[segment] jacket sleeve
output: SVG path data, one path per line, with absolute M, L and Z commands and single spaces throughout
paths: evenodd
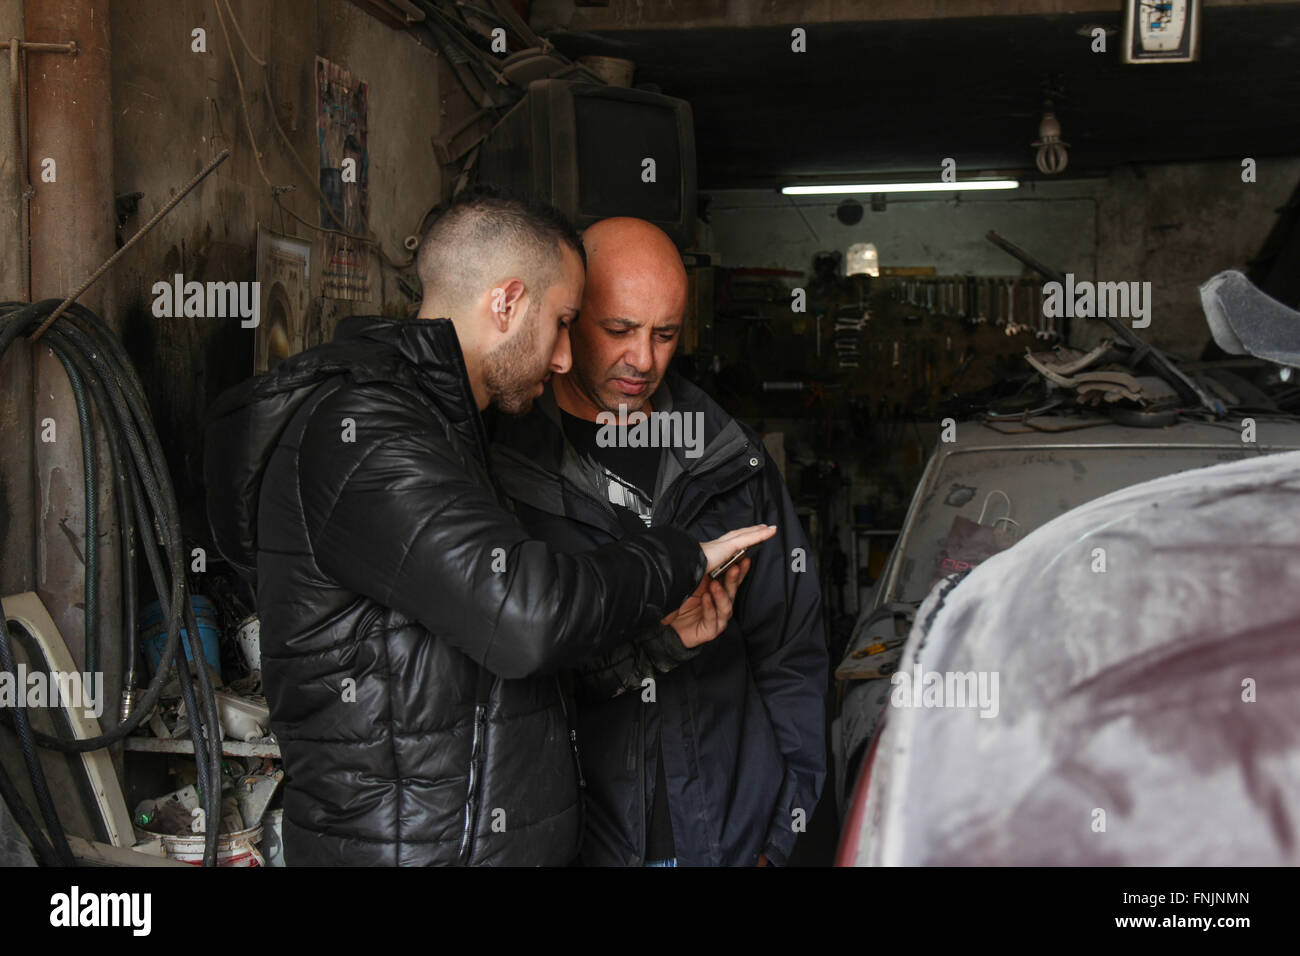
M 629 690 L 640 689 L 645 678 L 670 671 L 679 665 L 699 655 L 705 645 L 687 649 L 673 627 L 656 623 L 635 639 L 582 663 L 574 672 L 578 692 L 583 699 L 595 702 L 617 696 Z
M 826 773 L 826 701 L 829 661 L 823 629 L 819 579 L 812 552 L 779 471 L 769 457 L 763 470 L 762 495 L 755 521 L 777 525 L 778 534 L 757 548 L 733 616 L 743 632 L 757 689 L 764 702 L 786 763 L 784 780 L 770 820 L 763 853 L 773 863 L 784 866 L 798 836 L 797 821 L 808 822 L 817 806 Z
M 384 386 L 355 386 L 339 390 L 314 411 L 302 437 L 299 470 L 300 495 L 316 564 L 332 581 L 415 620 L 501 677 L 516 678 L 556 670 L 614 645 L 652 625 L 689 596 L 705 571 L 705 555 L 693 537 L 676 528 L 656 529 L 586 553 L 567 556 L 528 536 L 511 513 L 499 503 L 486 472 L 461 454 L 437 418 L 400 390 Z M 352 419 L 352 441 L 346 441 L 345 419 Z

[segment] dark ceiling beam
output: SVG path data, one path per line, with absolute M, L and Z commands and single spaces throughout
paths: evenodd
M 572 1 L 534 4 L 539 29 L 561 27 L 576 31 L 599 31 L 718 27 L 754 27 L 832 23 L 950 19 L 981 17 L 1097 14 L 1118 18 L 1122 11 L 1120 0 L 928 0 L 783 0 L 778 4 L 765 0 L 703 0 L 685 5 L 679 0 L 610 0 L 605 6 L 588 6 Z M 1203 0 L 1204 7 L 1242 7 L 1241 0 Z M 1251 0 L 1251 5 L 1300 5 L 1293 0 Z

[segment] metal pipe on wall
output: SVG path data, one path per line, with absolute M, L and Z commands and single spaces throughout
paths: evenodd
M 31 362 L 27 345 L 18 343 L 0 358 L 0 447 L 11 451 L 0 469 L 0 592 L 10 594 L 33 590 L 35 555 L 34 524 L 35 490 L 30 456 L 33 438 Z M 25 160 L 16 132 L 17 122 L 0 121 L 0 149 L 3 153 L 6 170 L 0 178 L 0 212 L 14 211 L 12 223 L 6 216 L 0 241 L 0 300 L 22 299 L 28 292 L 25 229 L 20 167 L 25 169 Z M 24 27 L 22 2 L 0 4 L 0 37 L 22 36 Z M 17 91 L 20 77 L 12 73 L 13 62 L 5 62 L 0 58 L 0 69 L 10 69 L 6 82 L 10 91 Z M 14 110 L 13 96 L 4 99 L 4 108 Z M 0 41 L 8 51 L 8 41 Z
M 109 0 L 63 0 L 59 4 L 26 3 L 24 14 L 25 35 L 31 43 L 57 44 L 70 38 L 76 43 L 76 56 L 43 53 L 27 56 L 27 165 L 35 192 L 30 213 L 32 298 L 62 298 L 115 250 Z M 69 645 L 75 662 L 84 667 L 85 514 L 76 405 L 64 369 L 46 346 L 34 347 L 33 455 L 36 493 L 36 547 L 35 588 Z M 98 511 L 100 668 L 104 673 L 105 696 L 102 722 L 106 729 L 117 721 L 121 665 L 120 532 L 110 495 L 102 495 Z M 117 327 L 109 288 L 92 286 L 80 301 Z M 55 441 L 42 441 L 43 421 L 55 422 Z M 96 452 L 104 466 L 107 456 L 101 437 Z M 101 467 L 101 487 L 109 487 L 107 467 Z
M 27 167 L 24 154 L 22 113 L 24 99 L 23 94 L 22 43 L 17 37 L 8 42 L 10 58 L 9 86 L 13 128 L 13 152 L 18 181 L 20 279 L 24 301 L 31 301 L 29 204 L 31 196 L 31 187 L 27 177 Z

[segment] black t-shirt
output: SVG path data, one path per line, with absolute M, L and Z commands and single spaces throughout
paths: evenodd
M 638 518 L 648 528 L 652 517 L 653 499 L 662 450 L 654 447 L 602 447 L 597 440 L 602 426 L 560 410 L 564 432 L 575 449 L 599 465 L 604 473 L 604 492 L 610 503 Z M 656 776 L 646 827 L 646 860 L 661 860 L 674 858 L 675 852 L 667 796 L 661 739 L 656 739 Z
M 576 449 L 603 468 L 607 485 L 603 490 L 611 503 L 622 507 L 637 515 L 648 528 L 650 522 L 652 505 L 662 449 L 650 447 L 602 447 L 597 440 L 602 426 L 561 411 L 565 434 Z

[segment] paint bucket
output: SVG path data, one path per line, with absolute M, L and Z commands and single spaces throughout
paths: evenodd
M 256 847 L 263 837 L 263 827 L 260 825 L 231 833 L 219 835 L 217 849 L 217 866 L 222 867 L 246 868 L 267 866 L 267 862 Z M 202 865 L 205 836 L 201 834 L 178 835 L 164 834 L 146 834 L 160 837 L 163 843 L 165 857 L 198 866 Z M 147 831 L 136 831 L 142 835 Z
M 215 609 L 211 602 L 199 595 L 193 595 L 191 599 L 205 658 L 211 670 L 220 678 L 221 674 L 219 646 L 220 630 Z M 145 607 L 140 622 L 141 642 L 151 674 L 157 671 L 167 638 L 167 622 L 157 601 Z M 188 662 L 194 664 L 186 629 L 182 626 L 180 633 L 180 640 Z
M 237 629 L 235 640 L 242 658 L 250 671 L 260 671 L 261 667 L 260 654 L 260 620 L 257 615 L 252 615 L 240 622 Z
M 264 835 L 262 848 L 266 867 L 282 867 L 286 866 L 284 858 L 282 830 L 284 809 L 280 808 L 266 812 L 263 823 Z

